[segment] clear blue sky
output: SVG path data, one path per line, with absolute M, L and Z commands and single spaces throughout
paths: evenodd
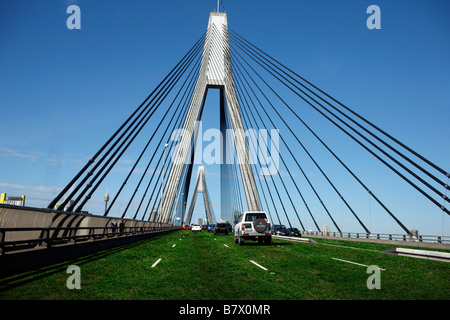
M 2 0 L 0 6 L 0 190 L 11 196 L 26 194 L 28 206 L 45 207 L 52 198 L 75 174 L 164 77 L 206 30 L 209 14 L 216 9 L 216 0 L 159 1 L 145 0 L 117 1 L 84 1 Z M 241 1 L 224 0 L 229 27 L 335 97 L 445 169 L 450 170 L 450 23 L 448 19 L 450 4 L 445 0 L 388 0 Z M 380 171 L 375 171 L 367 154 L 344 144 L 336 147 L 397 214 L 401 221 L 423 234 L 450 234 L 449 218 L 420 195 L 380 166 Z M 402 232 L 364 192 L 357 195 L 349 185 L 346 193 L 358 207 L 362 217 L 375 233 Z M 330 205 L 336 212 L 336 219 L 344 231 L 361 231 L 339 201 L 330 200 Z M 81 7 L 81 30 L 70 30 L 66 28 L 67 8 L 71 3 Z M 366 8 L 373 3 L 381 8 L 381 30 L 368 30 Z M 321 165 L 336 174 L 341 186 L 347 187 L 347 178 L 338 174 L 336 165 L 317 150 Z M 217 105 L 212 98 L 204 115 L 209 127 L 219 127 L 215 119 Z M 211 174 L 207 181 L 213 197 L 213 203 L 218 203 L 217 175 Z M 115 187 L 103 186 L 94 211 L 103 204 L 102 196 L 107 191 L 113 194 Z M 324 130 L 324 134 L 334 146 L 342 141 L 333 132 Z M 327 224 L 334 229 L 323 211 L 316 216 L 320 225 Z M 124 158 L 116 170 L 125 172 L 130 166 L 130 159 Z M 206 168 L 206 172 L 217 172 L 217 167 Z M 202 210 L 198 209 L 196 215 L 203 216 Z M 317 128 L 322 128 L 318 117 Z M 306 227 L 314 229 L 309 221 Z

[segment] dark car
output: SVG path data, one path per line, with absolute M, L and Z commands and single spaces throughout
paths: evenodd
M 287 236 L 289 235 L 288 230 L 285 225 L 274 225 L 272 229 L 272 234 L 276 235 L 280 235 Z
M 225 235 L 228 235 L 229 231 L 228 227 L 226 223 L 218 223 L 215 227 L 213 231 L 213 232 L 216 236 L 217 233 L 225 233 Z
M 301 237 L 301 233 L 298 228 L 290 228 L 288 229 L 287 229 L 289 237 L 290 236 L 292 236 Z

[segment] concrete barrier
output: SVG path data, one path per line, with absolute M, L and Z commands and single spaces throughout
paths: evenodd
M 125 233 L 120 233 L 119 226 L 120 218 L 62 212 L 46 209 L 41 209 L 0 204 L 0 275 L 12 274 L 47 265 L 76 258 L 102 250 L 118 247 L 176 230 L 172 225 L 139 220 L 125 219 Z M 116 234 L 112 234 L 111 223 L 115 219 L 118 223 Z M 14 242 L 20 243 L 22 241 L 27 244 L 24 249 L 18 248 Z M 64 237 L 69 240 L 53 243 L 55 239 Z M 42 228 L 39 230 L 19 230 L 24 228 Z M 79 240 L 81 236 L 86 236 L 84 241 Z M 7 245 L 9 249 L 5 251 Z
M 112 220 L 117 220 L 117 226 L 122 219 L 115 217 L 108 217 L 86 214 L 80 214 L 56 211 L 48 209 L 42 209 L 27 207 L 22 207 L 0 204 L 0 228 L 100 228 L 94 231 L 99 234 L 103 233 L 102 228 L 110 228 Z M 44 236 L 41 231 L 10 231 L 5 234 L 5 241 L 19 241 L 33 239 L 38 239 Z M 123 219 L 125 222 L 125 227 L 153 227 L 170 228 L 171 224 L 164 224 L 153 222 L 128 219 Z M 67 235 L 68 230 L 54 230 L 51 237 L 59 237 Z M 84 229 L 79 229 L 75 235 L 87 235 L 90 230 Z
M 383 252 L 383 253 L 388 254 L 393 254 L 403 256 L 418 258 L 432 260 L 448 262 L 450 262 L 450 252 L 431 251 L 427 250 L 421 250 L 405 248 L 394 248 L 384 251 Z

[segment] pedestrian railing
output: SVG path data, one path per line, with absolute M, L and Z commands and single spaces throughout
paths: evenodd
M 105 227 L 50 227 L 46 228 L 34 227 L 4 228 L 0 228 L 0 256 L 10 252 L 16 252 L 26 250 L 49 248 L 57 246 L 81 243 L 89 241 L 96 241 L 123 237 L 141 235 L 175 229 L 175 227 L 166 225 L 145 227 L 141 226 L 117 228 Z
M 360 239 L 384 240 L 395 241 L 408 241 L 428 243 L 443 244 L 450 244 L 450 236 L 443 236 L 423 235 L 413 236 L 402 234 L 386 234 L 374 233 L 370 234 L 366 233 L 344 232 L 331 232 L 309 231 L 303 231 L 302 235 L 306 237 L 309 235 L 312 236 L 321 236 L 341 238 Z

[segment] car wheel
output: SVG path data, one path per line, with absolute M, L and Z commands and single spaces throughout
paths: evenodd
M 245 241 L 246 240 L 242 237 L 239 237 L 239 244 L 240 246 L 244 245 Z
M 268 245 L 271 243 L 271 237 L 267 237 L 265 240 L 265 244 Z

